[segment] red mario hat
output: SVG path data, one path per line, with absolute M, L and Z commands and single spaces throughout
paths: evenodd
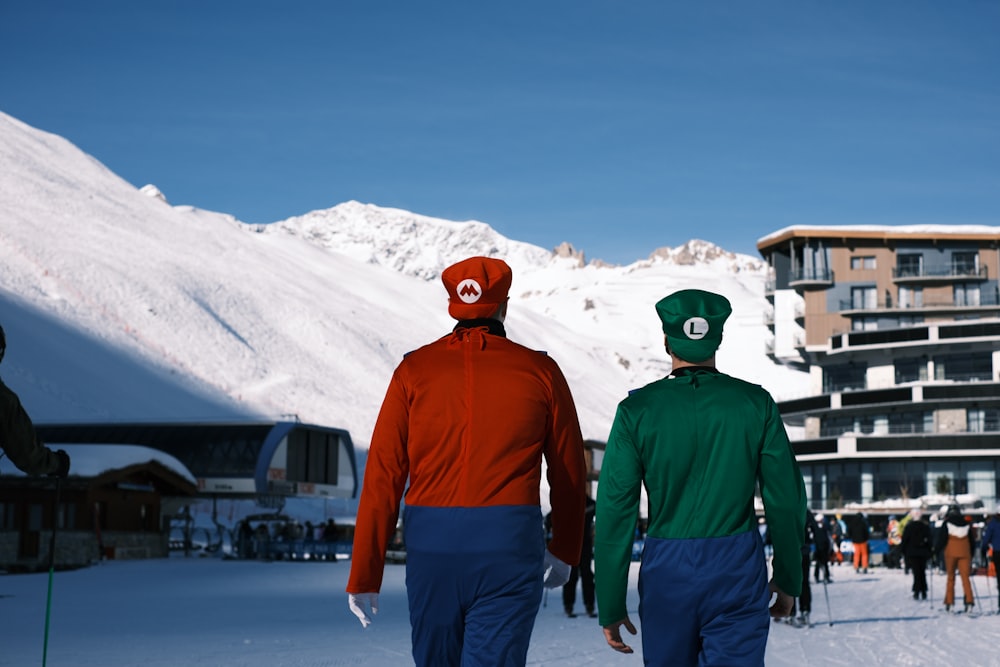
M 449 297 L 448 315 L 458 320 L 464 320 L 491 317 L 500 305 L 506 301 L 512 280 L 512 270 L 503 260 L 485 257 L 471 257 L 450 266 L 443 271 L 441 277 Z

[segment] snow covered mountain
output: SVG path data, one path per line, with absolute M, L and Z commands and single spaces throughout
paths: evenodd
M 577 402 L 585 437 L 605 439 L 618 401 L 631 389 L 661 377 L 669 368 L 653 303 L 676 288 L 697 287 L 725 293 L 735 306 L 718 359 L 723 370 L 765 386 L 779 397 L 805 393 L 806 375 L 774 364 L 764 354 L 764 263 L 699 241 L 653 251 L 648 258 L 623 267 L 584 262 L 584 255 L 567 244 L 553 251 L 505 238 L 482 221 L 453 222 L 353 201 L 267 225 L 248 225 L 229 215 L 173 204 L 154 185 L 136 189 L 67 141 L 0 113 L 0 321 L 7 332 L 8 352 L 1 371 L 37 421 L 98 420 L 224 420 L 244 416 L 272 418 L 294 415 L 304 421 L 349 429 L 358 446 L 366 448 L 390 373 L 405 353 L 446 333 L 452 327 L 439 274 L 448 264 L 471 255 L 501 256 L 515 269 L 507 331 L 513 340 L 548 352 L 564 369 Z M 627 233 L 627 221 L 608 221 Z

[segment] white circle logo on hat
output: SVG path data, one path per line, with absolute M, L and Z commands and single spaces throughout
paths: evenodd
M 683 332 L 689 339 L 698 340 L 703 338 L 709 331 L 709 325 L 706 319 L 699 317 L 692 317 L 685 321 L 683 325 Z
M 468 278 L 461 281 L 456 287 L 456 293 L 459 299 L 465 303 L 469 304 L 477 302 L 481 298 L 483 291 L 476 279 Z

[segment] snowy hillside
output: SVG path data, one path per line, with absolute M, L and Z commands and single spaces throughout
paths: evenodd
M 389 375 L 405 352 L 445 334 L 452 326 L 438 274 L 448 264 L 475 253 L 503 257 L 515 268 L 507 330 L 512 339 L 549 352 L 564 369 L 578 404 L 585 437 L 605 439 L 617 403 L 630 389 L 658 378 L 669 370 L 653 303 L 676 288 L 697 287 L 722 292 L 735 307 L 718 359 L 723 370 L 764 385 L 778 396 L 804 394 L 807 376 L 772 364 L 764 353 L 764 268 L 759 259 L 733 254 L 701 241 L 653 251 L 649 258 L 621 268 L 581 262 L 581 254 L 565 246 L 559 253 L 504 238 L 483 222 L 454 222 L 353 202 L 268 225 L 247 225 L 228 215 L 172 204 L 156 187 L 135 188 L 62 138 L 37 130 L 0 112 L 0 320 L 8 334 L 8 354 L 0 371 L 36 420 L 223 420 L 246 414 L 274 418 L 296 414 L 301 420 L 349 429 L 359 447 L 366 447 Z M 609 221 L 627 233 L 627 221 Z

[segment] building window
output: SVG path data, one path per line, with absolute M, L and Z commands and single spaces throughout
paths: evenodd
M 903 308 L 918 308 L 923 306 L 923 294 L 922 287 L 900 286 L 898 290 L 898 307 Z
M 846 364 L 848 365 L 830 366 L 823 371 L 824 393 L 843 391 L 862 390 L 866 388 L 866 378 L 867 366 L 863 364 Z
M 978 284 L 972 283 L 957 283 L 954 287 L 954 304 L 957 306 L 980 306 L 980 289 Z
M 896 260 L 897 265 L 896 272 L 896 277 L 920 277 L 923 273 L 923 256 L 920 254 L 898 254 Z
M 992 354 L 988 352 L 946 355 L 934 358 L 934 380 L 971 381 L 990 381 L 992 377 Z
M 903 315 L 898 318 L 898 326 L 901 328 L 911 327 L 923 324 L 925 318 L 921 315 Z
M 901 384 L 909 382 L 928 381 L 928 373 L 927 360 L 919 357 L 912 358 L 898 358 L 895 362 L 895 384 Z
M 876 268 L 876 258 L 873 256 L 856 256 L 851 258 L 851 270 L 872 270 Z
M 76 526 L 76 505 L 73 503 L 60 503 L 58 515 L 59 529 L 73 530 Z
M 13 503 L 8 503 L 0 502 L 0 530 L 12 530 L 15 528 L 14 523 L 14 507 Z
M 995 432 L 1000 430 L 1000 410 L 993 408 L 969 408 L 967 411 L 967 431 L 977 433 Z
M 851 331 L 872 331 L 878 329 L 878 318 L 874 317 L 860 316 L 860 317 L 851 317 Z
M 30 531 L 41 531 L 43 522 L 43 506 L 40 504 L 33 504 L 28 505 L 27 518 L 27 523 L 26 528 Z
M 990 506 L 994 505 L 995 501 L 996 485 L 996 475 L 995 470 L 969 470 L 966 474 L 968 493 L 977 495 L 982 500 Z
M 855 310 L 868 309 L 875 309 L 877 306 L 877 289 L 873 286 L 867 287 L 851 287 L 851 308 Z
M 889 432 L 893 434 L 914 434 L 929 433 L 933 432 L 933 412 L 929 411 L 908 411 L 906 412 L 896 413 L 889 415 Z
M 945 495 L 952 495 L 957 493 L 955 481 L 957 464 L 953 462 L 935 462 L 934 467 L 927 470 L 925 480 L 926 478 L 927 493 L 935 493 Z
M 952 271 L 953 275 L 976 275 L 978 267 L 978 252 L 956 252 L 952 254 Z

